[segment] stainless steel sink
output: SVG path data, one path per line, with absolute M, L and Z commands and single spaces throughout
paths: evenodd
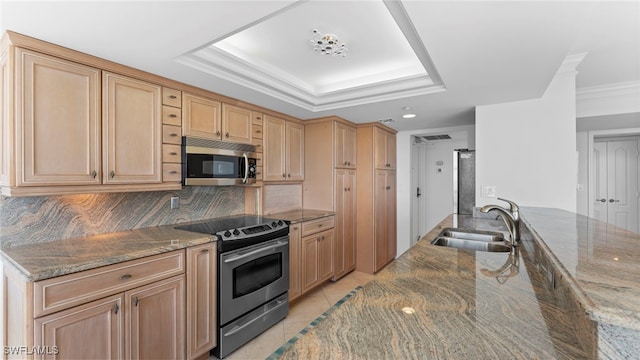
M 440 236 L 430 243 L 439 246 L 451 247 L 460 249 L 464 249 L 476 251 L 495 252 L 511 252 L 511 246 L 507 243 L 503 241 L 484 241 L 464 239 Z
M 438 236 L 439 237 L 444 237 L 471 240 L 489 242 L 501 241 L 505 241 L 503 233 L 497 232 L 478 230 L 471 230 L 455 228 L 444 228 Z

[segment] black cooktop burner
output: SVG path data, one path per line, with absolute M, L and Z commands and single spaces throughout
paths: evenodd
M 240 215 L 213 219 L 207 221 L 189 224 L 175 227 L 177 229 L 208 234 L 217 235 L 220 243 L 218 247 L 220 251 L 227 251 L 288 235 L 288 224 L 284 221 L 260 216 L 248 215 Z

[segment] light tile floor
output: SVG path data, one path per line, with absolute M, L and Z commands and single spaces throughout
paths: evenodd
M 359 285 L 364 285 L 376 276 L 355 271 L 336 282 L 328 282 L 298 300 L 291 306 L 287 317 L 230 355 L 225 359 L 236 360 L 242 360 L 265 359 L 296 334 Z M 216 359 L 212 355 L 211 359 Z

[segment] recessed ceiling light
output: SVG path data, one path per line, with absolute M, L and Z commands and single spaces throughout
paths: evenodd
M 406 119 L 415 118 L 417 114 L 409 113 L 407 114 L 402 115 L 402 118 Z
M 406 106 L 401 109 L 405 110 L 411 110 L 411 107 L 407 106 Z
M 407 314 L 413 314 L 417 311 L 414 308 L 410 307 L 406 307 L 402 308 L 402 311 Z

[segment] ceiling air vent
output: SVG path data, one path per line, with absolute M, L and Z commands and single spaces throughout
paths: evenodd
M 445 135 L 430 135 L 422 136 L 422 138 L 428 141 L 440 140 L 444 140 L 451 139 L 451 137 L 447 134 L 443 134 Z

